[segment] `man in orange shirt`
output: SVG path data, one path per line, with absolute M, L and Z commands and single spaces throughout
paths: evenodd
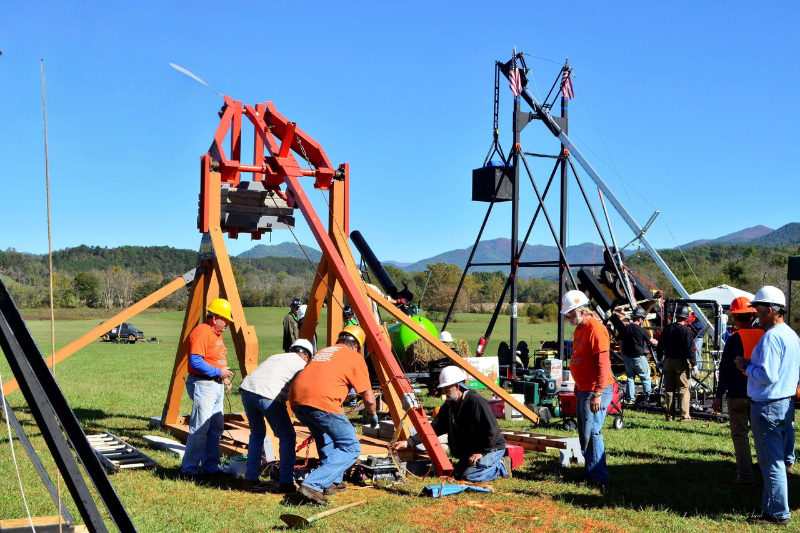
M 223 407 L 224 393 L 231 390 L 231 378 L 233 374 L 227 366 L 227 351 L 221 335 L 233 321 L 230 304 L 227 300 L 219 298 L 212 301 L 207 308 L 206 321 L 194 328 L 189 339 L 189 375 L 186 381 L 186 390 L 193 403 L 189 426 L 189 435 L 187 439 L 181 469 L 185 476 L 194 478 L 220 472 L 220 438 L 224 430 Z
M 587 470 L 585 481 L 587 485 L 603 488 L 608 484 L 609 480 L 603 437 L 601 433 L 607 410 L 612 398 L 613 377 L 611 373 L 609 353 L 610 347 L 609 334 L 605 326 L 597 320 L 586 306 L 590 303 L 582 291 L 573 290 L 566 293 L 563 298 L 561 311 L 570 325 L 575 326 L 570 363 L 570 371 L 576 383 L 577 415 L 579 437 Z
M 289 399 L 293 412 L 299 421 L 307 426 L 316 443 L 321 465 L 311 472 L 300 486 L 298 492 L 312 503 L 327 506 L 327 496 L 346 490 L 342 480 L 344 472 L 353 465 L 362 452 L 354 427 L 343 412 L 342 405 L 351 388 L 361 394 L 364 404 L 364 421 L 374 426 L 378 425 L 376 405 L 366 364 L 361 353 L 365 340 L 365 333 L 359 326 L 349 325 L 339 334 L 336 344 L 317 352 L 303 370 L 298 373 L 289 391 Z

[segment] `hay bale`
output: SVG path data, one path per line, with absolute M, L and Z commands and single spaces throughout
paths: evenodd
M 408 370 L 418 370 L 427 368 L 429 362 L 440 359 L 444 356 L 438 351 L 421 338 L 408 345 L 401 359 L 402 366 Z M 468 342 L 462 339 L 454 339 L 454 347 L 463 357 L 467 357 L 471 356 L 470 348 Z

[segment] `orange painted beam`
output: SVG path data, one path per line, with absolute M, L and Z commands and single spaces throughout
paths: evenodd
M 525 417 L 535 424 L 539 424 L 539 417 L 521 403 L 516 400 L 506 391 L 467 362 L 436 337 L 432 335 L 419 324 L 406 315 L 389 302 L 377 291 L 368 287 L 369 297 L 397 320 L 407 326 L 453 362 L 453 364 L 461 368 L 480 382 L 495 394 L 511 405 Z
M 59 350 L 55 354 L 56 363 L 65 359 L 84 347 L 97 340 L 114 327 L 130 319 L 159 301 L 187 285 L 186 280 L 192 271 L 181 277 L 177 278 L 168 284 L 101 324 Z M 18 389 L 17 381 L 13 379 L 3 385 L 5 396 Z M 46 362 L 47 366 L 51 368 L 53 358 L 47 357 Z

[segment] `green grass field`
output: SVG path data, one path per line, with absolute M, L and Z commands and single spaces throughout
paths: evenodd
M 422 487 L 435 481 L 349 491 L 331 498 L 333 506 L 367 498 L 368 504 L 330 517 L 314 525 L 320 531 L 408 531 L 433 532 L 456 531 L 747 531 L 747 514 L 761 503 L 761 482 L 749 490 L 727 488 L 727 483 L 736 475 L 727 425 L 699 422 L 689 425 L 667 424 L 658 416 L 628 412 L 624 429 L 616 431 L 607 422 L 605 436 L 612 486 L 605 493 L 563 482 L 581 475 L 581 468 L 561 468 L 557 455 L 527 453 L 524 468 L 514 471 L 514 479 L 495 481 L 496 494 L 469 493 L 438 500 L 417 497 Z M 94 342 L 56 367 L 57 379 L 87 433 L 104 430 L 127 438 L 162 464 L 158 470 L 116 473 L 111 479 L 140 531 L 259 531 L 285 528 L 278 515 L 288 512 L 309 516 L 318 509 L 285 507 L 277 496 L 239 492 L 240 479 L 213 486 L 198 486 L 179 479 L 179 460 L 145 447 L 140 437 L 154 432 L 148 429 L 149 416 L 161 416 L 182 320 L 182 313 L 147 313 L 132 320 L 149 338 L 158 337 L 162 342 L 131 345 Z M 25 517 L 12 462 L 5 423 L 0 425 L 0 519 Z M 248 320 L 258 331 L 260 359 L 280 350 L 283 309 L 247 308 Z M 28 503 L 34 516 L 57 514 L 55 508 L 18 443 L 14 441 Z M 55 476 L 55 466 L 19 391 L 8 398 L 48 470 Z M 97 315 L 72 320 L 67 315 L 56 323 L 56 349 L 97 325 Z M 488 321 L 489 315 L 465 314 L 449 328 L 455 337 L 468 339 L 473 349 Z M 38 311 L 28 325 L 44 354 L 49 354 L 50 325 Z M 555 325 L 520 324 L 519 338 L 531 343 L 555 336 Z M 789 475 L 791 508 L 800 508 L 800 475 Z M 507 331 L 508 316 L 501 316 L 487 354 L 496 353 L 497 333 Z M 534 429 L 527 423 L 501 421 L 503 428 Z M 229 408 L 241 412 L 241 402 L 234 386 Z M 12 377 L 4 358 L 0 362 L 3 382 Z M 788 530 L 800 530 L 800 518 L 794 517 Z M 65 499 L 74 516 L 78 514 L 64 488 Z M 190 401 L 184 397 L 183 412 L 190 412 Z M 438 400 L 425 397 L 425 406 L 434 406 Z M 561 436 L 569 434 L 549 429 L 543 432 Z M 321 326 L 317 333 L 322 340 L 326 332 Z

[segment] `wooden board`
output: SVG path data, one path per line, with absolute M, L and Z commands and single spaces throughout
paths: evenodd
M 248 445 L 250 433 L 248 424 L 244 415 L 232 415 L 233 419 L 226 418 L 225 429 L 221 438 L 220 448 L 222 453 L 229 456 L 236 456 L 248 454 Z M 357 435 L 362 451 L 360 458 L 365 458 L 370 455 L 376 457 L 388 457 L 387 442 L 379 439 L 362 435 Z M 165 429 L 184 443 L 189 433 L 187 417 L 180 417 L 178 423 L 165 425 Z M 296 433 L 296 447 L 300 446 L 310 435 L 309 430 L 297 421 L 293 420 Z M 272 437 L 274 457 L 279 457 L 279 443 L 277 437 Z M 318 458 L 316 446 L 311 444 L 308 458 Z M 298 458 L 305 458 L 306 448 L 298 452 Z
M 59 518 L 57 514 L 53 516 L 32 517 L 30 522 L 28 518 L 0 520 L 0 533 L 30 533 L 31 529 L 31 520 L 36 532 L 43 533 L 51 533 L 59 531 Z M 61 522 L 61 528 L 64 533 L 70 533 L 85 532 L 89 530 L 83 525 L 66 525 L 62 517 Z

